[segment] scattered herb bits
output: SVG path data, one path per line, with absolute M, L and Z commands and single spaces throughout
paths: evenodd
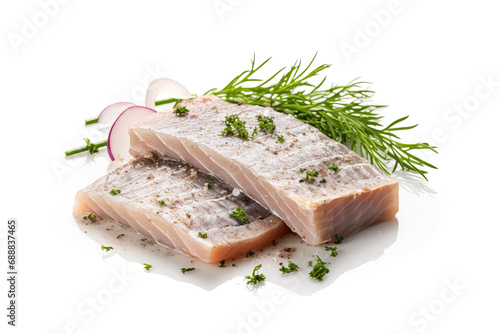
M 313 266 L 313 261 L 308 261 L 308 266 Z
M 167 206 L 165 202 L 163 201 L 165 200 L 159 200 L 158 203 L 163 206 Z
M 337 234 L 336 234 L 334 242 L 334 244 L 341 244 L 344 238 L 341 236 Z
M 328 170 L 334 170 L 332 171 L 336 172 L 340 169 L 339 168 L 336 164 L 331 164 L 333 165 L 328 166 Z
M 273 133 L 276 128 L 276 127 L 272 118 L 267 116 L 259 115 L 258 114 L 257 118 L 259 122 L 258 127 L 259 127 L 261 131 L 265 132 L 268 131 L 272 133 Z
M 315 169 L 311 170 L 313 171 L 306 171 L 306 177 L 302 179 L 299 180 L 300 183 L 305 182 L 313 182 L 318 175 L 319 175 L 319 172 Z
M 253 257 L 253 256 L 255 253 L 250 250 L 250 251 L 247 252 L 246 257 L 248 258 L 249 257 Z
M 323 184 L 327 182 L 326 181 L 324 178 L 320 181 L 318 182 L 321 183 Z
M 278 270 L 282 272 L 282 274 L 289 273 L 296 271 L 297 271 L 301 268 L 298 265 L 290 261 L 289 262 L 288 267 L 280 266 L 282 267 Z
M 178 107 L 180 108 L 176 108 L 175 111 L 176 115 L 181 117 L 186 115 L 190 112 L 189 111 L 186 107 Z
M 207 233 L 204 233 L 198 232 L 198 236 L 201 238 L 207 238 Z
M 317 261 L 312 270 L 309 274 L 310 277 L 318 280 L 319 281 L 323 281 L 323 277 L 327 274 L 329 273 L 329 269 L 325 267 L 325 262 L 322 261 L 319 257 L 320 256 L 316 256 L 316 261 Z
M 110 194 L 114 196 L 120 194 L 121 192 L 121 190 L 113 189 L 110 191 Z
M 143 263 L 144 267 L 145 270 L 148 271 L 151 269 L 152 269 L 152 265 L 151 264 Z
M 224 136 L 238 136 L 244 139 L 248 139 L 249 137 L 248 130 L 247 132 L 246 126 L 246 122 L 241 120 L 238 115 L 231 115 L 225 117 L 225 122 L 226 128 L 220 133 Z
M 234 217 L 240 220 L 241 221 L 248 221 L 249 219 L 245 212 L 241 207 L 237 207 L 229 216 Z
M 258 264 L 254 269 L 251 276 L 245 276 L 246 281 L 247 279 L 247 284 L 251 284 L 255 285 L 259 283 L 264 281 L 266 278 L 264 274 L 259 274 L 257 273 L 258 271 L 262 266 L 262 264 Z
M 95 222 L 96 220 L 96 215 L 92 213 L 90 213 L 87 217 L 90 221 Z
M 278 135 L 277 137 L 277 141 L 280 142 L 284 142 L 285 140 L 283 136 L 284 135 Z
M 326 251 L 331 251 L 331 252 L 330 256 L 332 257 L 336 257 L 338 254 L 337 247 L 333 247 L 327 246 L 325 248 Z
M 218 267 L 226 267 L 225 264 L 225 260 L 221 260 L 223 261 L 219 261 Z
M 207 188 L 208 186 L 208 189 L 212 188 L 216 185 L 213 183 L 208 183 Z
M 186 274 L 184 273 L 195 270 L 195 268 L 181 268 L 181 269 L 182 274 Z
M 109 246 L 110 247 L 107 247 L 103 245 L 101 245 L 101 250 L 105 250 L 106 252 L 110 252 L 108 251 L 113 250 L 113 247 Z

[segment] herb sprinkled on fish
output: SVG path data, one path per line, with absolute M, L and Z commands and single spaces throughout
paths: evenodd
M 240 220 L 241 221 L 248 221 L 249 219 L 249 218 L 246 214 L 246 213 L 241 207 L 237 207 L 229 216 L 234 217 Z
M 113 189 L 110 191 L 110 194 L 114 196 L 120 194 L 121 192 L 121 190 Z
M 176 115 L 181 117 L 187 115 L 185 114 L 189 113 L 189 111 L 186 107 L 178 107 L 180 108 L 176 108 L 175 111 Z
M 326 263 L 322 261 L 319 257 L 320 256 L 316 256 L 317 260 L 317 262 L 314 266 L 312 270 L 309 274 L 310 277 L 318 280 L 319 281 L 323 281 L 323 277 L 327 274 L 329 273 L 329 269 L 325 267 Z
M 187 272 L 195 270 L 195 268 L 181 268 L 181 272 L 184 274 Z
M 289 273 L 296 271 L 297 271 L 301 268 L 298 265 L 290 261 L 289 260 L 288 268 L 283 266 L 278 270 L 282 272 L 282 274 Z
M 336 257 L 338 254 L 337 247 L 335 247 L 325 246 L 325 250 L 327 251 L 331 251 L 331 252 L 330 256 L 332 257 Z

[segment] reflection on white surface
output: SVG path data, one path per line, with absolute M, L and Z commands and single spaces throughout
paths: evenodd
M 427 194 L 431 196 L 437 193 L 429 186 L 429 182 L 423 178 L 420 174 L 412 172 L 404 171 L 399 170 L 391 174 L 392 178 L 398 181 L 401 190 L 405 190 L 418 196 Z
M 261 285 L 254 287 L 246 285 L 243 278 L 251 273 L 254 267 L 259 264 L 263 265 L 259 273 L 266 274 L 266 282 L 280 286 L 299 295 L 311 295 L 329 286 L 341 275 L 366 263 L 377 259 L 384 254 L 385 250 L 395 242 L 398 232 L 398 223 L 397 219 L 374 225 L 346 239 L 339 245 L 328 245 L 337 247 L 338 257 L 331 257 L 330 252 L 325 250 L 325 245 L 317 246 L 311 246 L 302 241 L 299 236 L 291 232 L 276 241 L 275 245 L 271 245 L 256 251 L 252 257 L 241 257 L 235 260 L 226 261 L 225 267 L 220 267 L 216 264 L 207 264 L 195 258 L 189 257 L 159 245 L 143 236 L 137 234 L 128 228 L 114 221 L 103 219 L 91 224 L 88 220 L 78 219 L 77 224 L 82 231 L 100 245 L 110 246 L 114 248 L 111 252 L 103 253 L 103 261 L 112 256 L 118 256 L 129 262 L 136 263 L 142 267 L 144 262 L 153 265 L 150 274 L 167 276 L 175 280 L 195 285 L 204 290 L 212 290 L 225 283 L 233 280 L 239 284 L 257 293 Z M 316 254 L 326 263 L 331 272 L 321 282 L 311 279 L 308 275 L 312 268 L 308 266 L 308 262 L 315 259 Z M 295 262 L 301 269 L 297 272 L 283 275 L 279 270 L 282 265 L 287 266 L 289 261 Z M 182 274 L 181 268 L 197 268 L 193 271 Z

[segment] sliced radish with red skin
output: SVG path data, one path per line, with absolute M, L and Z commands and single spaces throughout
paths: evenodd
M 188 90 L 182 85 L 176 81 L 166 78 L 160 78 L 152 81 L 148 88 L 146 95 L 146 99 L 145 103 L 146 107 L 154 109 L 158 111 L 165 111 L 171 109 L 174 105 L 174 103 L 163 104 L 156 106 L 155 103 L 156 101 L 165 100 L 173 98 L 180 99 L 186 99 L 192 96 Z
M 118 117 L 111 128 L 107 142 L 107 149 L 109 156 L 113 161 L 117 159 L 120 160 L 126 160 L 131 157 L 129 153 L 130 141 L 129 129 L 132 124 L 137 122 L 146 117 L 156 113 L 156 111 L 146 107 L 136 106 L 132 106 L 123 111 Z
M 115 121 L 120 115 L 123 111 L 133 106 L 135 106 L 136 105 L 130 102 L 118 102 L 113 104 L 112 104 L 105 108 L 99 115 L 97 123 L 105 125 L 112 125 Z

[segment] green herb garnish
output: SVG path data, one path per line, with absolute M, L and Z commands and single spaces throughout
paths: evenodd
M 302 172 L 306 171 L 306 168 L 300 168 L 300 172 Z
M 334 244 L 341 244 L 344 238 L 341 236 L 337 234 L 335 236 Z
M 237 265 L 233 263 L 232 266 L 232 267 L 236 267 Z
M 279 269 L 282 273 L 282 274 L 294 272 L 294 271 L 298 271 L 300 268 L 299 266 L 294 263 L 290 261 L 289 260 L 288 268 L 283 266 Z
M 253 256 L 255 253 L 250 250 L 250 251 L 247 252 L 246 257 L 248 258 L 249 257 L 253 257 Z
M 214 183 L 208 183 L 207 188 L 208 186 L 208 190 L 209 189 L 215 186 Z
M 189 110 L 185 107 L 180 107 L 175 109 L 175 112 L 177 116 L 181 116 L 181 117 L 187 114 L 188 112 L 189 114 Z
M 265 132 L 268 131 L 272 133 L 276 128 L 276 127 L 272 118 L 267 116 L 259 115 L 258 114 L 257 118 L 259 122 L 258 126 L 260 129 L 260 130 Z
M 143 263 L 144 267 L 145 270 L 149 271 L 152 267 L 152 265 L 145 263 Z
M 318 182 L 320 183 L 326 183 L 326 180 L 324 178 L 320 181 Z
M 283 136 L 284 135 L 278 135 L 277 137 L 277 141 L 280 142 L 284 142 L 285 140 Z
M 121 193 L 121 190 L 113 189 L 110 191 L 110 194 L 114 196 Z
M 75 149 L 68 151 L 65 152 L 65 156 L 69 156 L 88 151 L 91 154 L 97 153 L 99 148 L 103 147 L 107 145 L 107 141 L 106 140 L 99 142 L 95 143 L 91 143 L 89 139 L 88 138 L 84 138 L 85 142 L 86 142 L 86 146 Z
M 195 270 L 195 268 L 181 268 L 181 272 L 184 274 L 187 272 Z
M 339 169 L 339 167 L 335 164 L 333 164 L 329 166 L 328 167 L 329 170 L 334 170 L 336 173 Z
M 246 139 L 250 138 L 247 130 L 245 126 L 246 122 L 241 120 L 238 115 L 231 115 L 225 117 L 225 122 L 226 128 L 220 133 L 224 136 L 238 136 L 244 139 Z
M 113 247 L 109 246 L 110 247 L 107 247 L 103 245 L 101 245 L 101 250 L 106 250 L 106 252 L 110 252 L 108 251 L 113 250 Z
M 323 281 L 323 277 L 327 274 L 329 273 L 329 269 L 325 267 L 325 262 L 322 261 L 319 257 L 320 256 L 316 256 L 317 260 L 317 262 L 314 266 L 312 270 L 309 274 L 310 277 L 318 280 L 319 281 Z
M 229 216 L 234 217 L 242 221 L 248 221 L 249 219 L 245 212 L 241 207 L 237 207 Z
M 308 261 L 308 266 L 313 266 L 313 261 Z
M 257 274 L 257 272 L 262 266 L 262 264 L 258 264 L 254 269 L 251 276 L 245 276 L 246 281 L 247 279 L 247 284 L 254 284 L 254 285 L 264 281 L 266 278 L 264 274 Z
M 300 183 L 307 181 L 308 182 L 313 182 L 315 179 L 319 174 L 319 172 L 315 169 L 311 170 L 313 171 L 306 171 L 306 177 L 302 179 L 299 180 Z
M 325 250 L 327 251 L 331 251 L 331 252 L 330 256 L 332 257 L 336 257 L 338 254 L 337 247 L 335 247 L 325 246 Z
M 225 260 L 221 260 L 223 261 L 219 261 L 219 263 L 218 267 L 225 267 Z
M 409 171 L 417 172 L 425 178 L 426 167 L 435 169 L 436 167 L 413 154 L 414 151 L 429 150 L 436 152 L 435 147 L 425 143 L 408 144 L 399 140 L 398 132 L 415 128 L 417 125 L 407 126 L 400 125 L 408 116 L 397 119 L 387 126 L 383 126 L 381 122 L 382 116 L 376 112 L 386 106 L 368 104 L 374 92 L 365 88 L 368 83 L 354 80 L 346 85 L 325 86 L 326 77 L 317 84 L 310 82 L 316 77 L 323 74 L 332 65 L 325 64 L 312 68 L 316 55 L 304 69 L 301 62 L 297 62 L 287 70 L 283 68 L 267 79 L 260 79 L 255 77 L 256 72 L 269 62 L 270 57 L 258 66 L 255 62 L 255 56 L 251 62 L 251 68 L 241 73 L 232 80 L 222 89 L 211 89 L 204 94 L 213 94 L 228 102 L 272 107 L 276 111 L 291 115 L 302 121 L 315 127 L 329 137 L 349 146 L 352 150 L 366 158 L 385 172 L 390 173 L 387 164 L 388 159 L 394 162 L 393 173 L 398 168 Z
M 204 233 L 198 232 L 198 236 L 202 238 L 207 238 L 207 233 Z
M 96 215 L 92 213 L 90 213 L 87 217 L 89 220 L 93 222 L 96 221 Z
M 158 203 L 163 206 L 167 206 L 165 202 L 163 201 L 165 200 L 159 200 Z

